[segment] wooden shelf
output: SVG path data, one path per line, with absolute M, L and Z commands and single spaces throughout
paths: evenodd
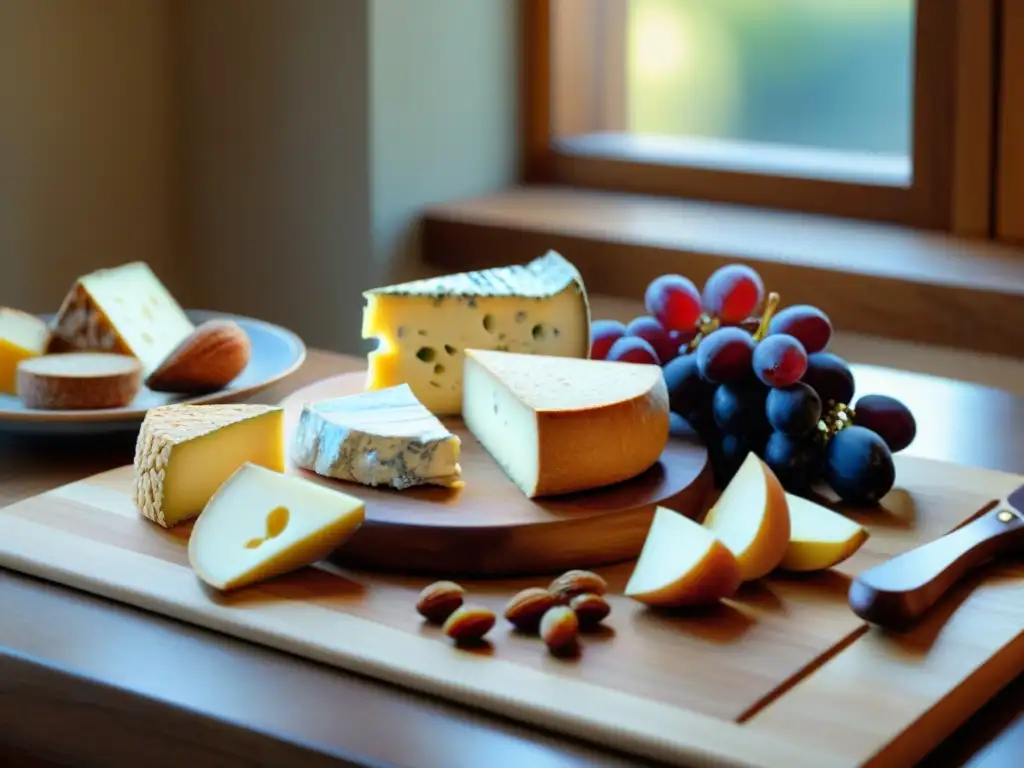
M 430 266 L 450 271 L 461 271 L 526 261 L 552 247 L 577 264 L 592 292 L 638 299 L 651 278 L 666 272 L 685 274 L 700 285 L 716 268 L 730 262 L 747 262 L 759 270 L 770 289 L 780 292 L 784 304 L 809 303 L 823 308 L 841 330 L 1024 358 L 1024 250 L 893 225 L 718 204 L 589 191 L 560 187 L 519 187 L 486 197 L 433 206 L 423 214 L 423 257 Z

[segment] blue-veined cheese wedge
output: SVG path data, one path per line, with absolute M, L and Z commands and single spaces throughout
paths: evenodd
M 370 486 L 383 486 L 401 490 L 419 485 L 462 486 L 459 461 L 461 442 L 415 396 L 407 384 L 318 402 L 305 404 L 292 443 L 291 458 L 299 466 L 322 476 Z
M 375 289 L 364 293 L 367 302 L 363 321 L 362 338 L 377 338 L 380 346 L 368 355 L 367 390 L 381 389 L 406 383 L 420 402 L 436 415 L 457 415 L 461 409 L 463 358 L 465 349 L 487 349 L 525 354 L 589 358 L 590 310 L 585 287 L 577 268 L 553 251 L 527 264 L 457 274 Z

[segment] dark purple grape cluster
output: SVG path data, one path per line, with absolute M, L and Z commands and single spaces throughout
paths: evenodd
M 646 315 L 625 324 L 607 319 L 592 322 L 591 358 L 662 365 L 670 397 L 674 431 L 694 430 L 707 444 L 718 486 L 725 486 L 751 451 L 763 459 L 790 493 L 804 494 L 823 481 L 846 503 L 875 504 L 891 489 L 895 481 L 893 454 L 907 447 L 916 435 L 916 423 L 910 410 L 897 399 L 882 395 L 863 395 L 854 403 L 855 381 L 847 362 L 827 350 L 834 329 L 824 311 L 806 304 L 778 309 L 779 294 L 767 294 L 758 272 L 745 265 L 727 265 L 711 275 L 701 292 L 691 280 L 678 275 L 663 275 L 652 282 L 645 292 Z

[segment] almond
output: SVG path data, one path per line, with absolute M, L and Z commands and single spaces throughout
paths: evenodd
M 555 606 L 547 611 L 542 618 L 540 624 L 540 633 L 543 640 L 552 653 L 558 655 L 565 654 L 576 650 L 579 628 L 578 618 L 573 610 L 565 606 Z
M 604 595 L 607 590 L 607 583 L 603 578 L 593 572 L 581 570 L 570 570 L 557 578 L 549 585 L 548 590 L 563 604 L 568 604 L 573 597 L 582 594 Z
M 536 631 L 544 614 L 557 604 L 557 599 L 546 589 L 534 587 L 520 591 L 510 599 L 505 608 L 504 617 L 517 628 L 524 631 Z
M 157 368 L 150 373 L 145 382 L 146 386 L 153 391 L 181 394 L 199 394 L 213 392 L 224 388 L 244 370 L 249 361 L 251 353 L 251 343 L 246 333 L 237 323 L 227 320 L 211 320 L 200 325 L 173 350 Z
M 443 626 L 443 633 L 458 643 L 466 643 L 480 640 L 492 629 L 496 622 L 496 614 L 485 607 L 475 606 L 462 606 L 452 613 L 445 622 Z
M 592 627 L 597 625 L 610 614 L 611 609 L 610 605 L 604 597 L 600 595 L 586 593 L 575 596 L 570 602 L 570 607 L 576 615 L 580 625 L 584 627 Z
M 425 618 L 432 623 L 441 624 L 456 610 L 462 606 L 464 599 L 465 591 L 459 584 L 449 581 L 440 581 L 429 585 L 421 591 L 415 609 Z

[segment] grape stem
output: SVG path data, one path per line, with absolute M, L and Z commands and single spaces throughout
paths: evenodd
M 842 430 L 854 424 L 856 413 L 853 408 L 845 404 L 829 400 L 826 409 L 817 425 L 818 435 L 825 443 Z
M 780 300 L 780 295 L 774 291 L 769 293 L 764 311 L 758 328 L 754 334 L 754 341 L 758 342 L 765 338 L 768 333 L 769 324 L 778 307 Z

